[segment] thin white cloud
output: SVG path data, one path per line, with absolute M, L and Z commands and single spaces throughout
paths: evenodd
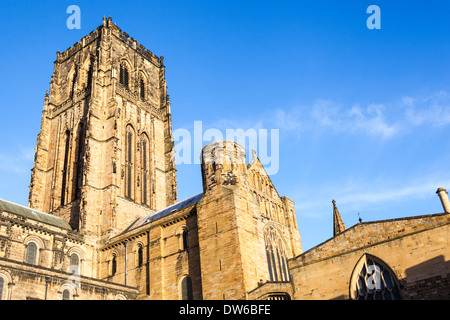
M 450 125 L 450 94 L 442 90 L 423 97 L 404 96 L 392 102 L 374 103 L 363 105 L 356 103 L 348 105 L 325 99 L 318 99 L 310 105 L 301 105 L 289 108 L 275 108 L 252 117 L 228 118 L 219 119 L 210 126 L 204 125 L 204 129 L 214 127 L 223 132 L 227 129 L 279 129 L 281 139 L 300 139 L 305 136 L 313 134 L 317 137 L 324 135 L 330 135 L 371 138 L 380 141 L 384 141 L 407 135 L 417 131 L 422 126 L 429 128 L 441 128 Z
M 338 184 L 329 182 L 320 188 L 316 188 L 321 191 L 313 193 L 313 198 L 306 199 L 299 197 L 293 199 L 296 204 L 296 212 L 304 217 L 320 219 L 324 217 L 329 217 L 331 208 L 331 200 L 335 199 L 340 205 L 357 210 L 362 210 L 369 209 L 375 205 L 378 207 L 389 206 L 393 203 L 404 203 L 421 199 L 426 199 L 435 198 L 436 203 L 439 201 L 435 193 L 438 187 L 450 189 L 450 178 L 446 178 L 442 175 L 430 174 L 427 176 L 418 176 L 406 181 L 400 177 L 389 181 L 385 179 L 371 180 L 370 182 L 361 180 L 357 181 L 351 177 L 347 181 L 343 181 Z M 311 193 L 306 190 L 297 191 L 293 194 L 302 195 L 310 195 Z
M 340 198 L 340 202 L 345 203 L 361 203 L 365 205 L 378 204 L 392 202 L 403 202 L 409 199 L 413 198 L 417 199 L 429 197 L 432 195 L 435 196 L 434 192 L 440 187 L 445 185 L 450 186 L 450 179 L 446 180 L 439 179 L 437 180 L 422 182 L 416 185 L 402 185 L 398 187 L 384 188 L 380 187 L 376 187 L 371 190 L 364 192 L 355 192 L 350 194 L 342 195 Z
M 29 174 L 30 170 L 33 166 L 34 152 L 34 148 L 29 148 L 17 147 L 18 151 L 15 153 L 10 153 L 6 154 L 0 153 L 0 171 L 7 172 L 11 172 L 19 174 L 25 174 L 23 173 Z
M 450 124 L 450 95 L 445 90 L 441 90 L 423 98 L 403 97 L 402 102 L 405 107 L 406 107 L 405 116 L 406 121 L 408 121 L 410 125 L 416 126 L 427 125 L 427 126 L 440 127 L 445 126 Z
M 343 106 L 330 100 L 316 100 L 310 109 L 310 113 L 302 118 L 299 116 L 302 112 L 295 108 L 288 111 L 277 110 L 275 114 L 276 124 L 281 124 L 280 129 L 289 131 L 293 129 L 295 130 L 302 129 L 306 131 L 320 132 L 326 130 L 327 133 L 341 133 L 353 135 L 358 134 L 364 134 L 375 137 L 384 138 L 390 138 L 398 132 L 399 128 L 398 124 L 394 122 L 390 123 L 387 120 L 385 114 L 385 106 L 381 104 L 371 104 L 364 108 L 357 104 L 350 107 Z M 284 117 L 284 122 L 279 118 Z M 309 109 L 305 107 L 301 109 Z

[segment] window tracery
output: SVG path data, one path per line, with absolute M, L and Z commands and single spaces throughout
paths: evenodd
M 394 274 L 387 265 L 377 258 L 373 256 L 365 254 L 360 260 L 355 268 L 352 278 L 351 293 L 352 299 L 359 300 L 399 300 L 401 299 L 399 287 L 396 276 Z
M 287 262 L 287 258 L 281 238 L 276 230 L 272 225 L 266 228 L 264 237 L 265 241 L 266 255 L 268 267 L 270 281 L 289 281 L 290 279 Z

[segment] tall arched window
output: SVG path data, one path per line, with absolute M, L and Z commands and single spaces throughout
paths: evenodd
M 110 261 L 109 271 L 109 275 L 112 276 L 114 276 L 117 270 L 117 258 L 115 254 L 114 253 Z
M 140 98 L 143 100 L 145 100 L 146 95 L 145 94 L 145 83 L 143 78 L 141 78 L 140 81 Z
M 134 151 L 134 132 L 131 126 L 128 126 L 126 131 L 125 156 L 125 197 L 130 198 L 128 199 L 133 199 L 133 175 L 134 163 L 133 159 Z
M 373 256 L 365 254 L 358 262 L 353 272 L 350 287 L 350 294 L 352 299 L 359 300 L 401 300 L 398 282 L 396 277 L 392 270 L 381 260 Z
M 61 195 L 61 206 L 63 206 L 66 202 L 66 189 L 68 170 L 69 155 L 70 137 L 70 132 L 71 131 L 67 130 L 65 136 L 65 145 L 64 158 L 62 174 Z
M 149 158 L 149 141 L 148 137 L 144 134 L 142 138 L 141 158 L 142 178 L 142 189 L 141 187 L 142 193 L 141 202 L 146 205 L 149 205 L 149 179 L 150 173 L 149 169 L 150 165 Z
M 91 88 L 92 82 L 93 70 L 93 66 L 94 64 L 92 58 L 91 60 L 91 64 L 90 62 L 89 68 L 87 74 L 87 82 L 86 86 L 87 88 Z
M 181 299 L 184 300 L 191 300 L 193 299 L 192 282 L 191 278 L 189 276 L 185 276 L 182 281 L 181 284 Z
M 129 73 L 128 69 L 124 63 L 123 62 L 120 66 L 120 70 L 119 81 L 124 87 L 128 89 L 129 87 Z
M 78 68 L 79 67 L 75 66 L 74 73 L 72 79 L 72 84 L 70 94 L 70 98 L 73 99 L 74 97 L 75 92 L 77 88 L 76 88 L 78 72 Z
M 74 185 L 74 190 L 73 195 L 74 193 L 74 199 L 77 199 L 81 197 L 82 178 L 83 164 L 83 158 L 84 146 L 85 134 L 84 125 L 81 121 L 78 128 L 77 141 L 75 165 L 76 170 L 75 174 Z
M 69 272 L 73 274 L 80 275 L 80 260 L 78 254 L 74 253 L 72 253 L 70 257 L 70 265 Z
M 270 281 L 289 281 L 290 279 L 287 262 L 287 258 L 282 241 L 275 228 L 271 226 L 266 228 L 265 233 L 264 240 L 265 238 L 266 257 L 268 266 L 269 276 Z
M 138 247 L 137 254 L 137 267 L 141 267 L 143 264 L 143 248 L 140 244 Z
M 181 237 L 181 247 L 182 245 L 181 249 L 183 250 L 187 250 L 188 248 L 188 232 L 185 228 L 182 232 Z
M 37 257 L 37 245 L 33 242 L 29 242 L 26 249 L 26 255 L 25 262 L 32 265 L 36 265 Z

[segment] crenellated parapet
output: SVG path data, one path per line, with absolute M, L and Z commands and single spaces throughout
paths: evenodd
M 157 66 L 163 66 L 163 58 L 156 55 L 149 50 L 143 45 L 141 44 L 127 33 L 123 31 L 116 25 L 112 21 L 111 17 L 107 18 L 103 16 L 103 24 L 92 31 L 89 34 L 61 53 L 58 50 L 56 62 L 62 62 L 66 60 L 75 54 L 83 48 L 99 38 L 101 38 L 103 34 L 103 30 L 109 29 L 112 35 L 116 37 L 140 54 Z
M 94 30 L 73 45 L 67 49 L 63 52 L 57 51 L 57 57 L 56 62 L 60 63 L 68 59 L 81 50 L 81 49 L 90 44 L 98 38 L 101 34 L 101 26 Z

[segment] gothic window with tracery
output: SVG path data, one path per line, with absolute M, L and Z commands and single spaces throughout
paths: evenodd
M 401 300 L 398 282 L 396 277 L 389 267 L 376 257 L 369 255 L 364 255 L 358 263 L 352 276 L 351 291 L 352 299 L 359 300 Z
M 289 281 L 290 279 L 287 262 L 287 258 L 281 238 L 275 228 L 270 226 L 265 229 L 265 241 L 266 255 L 268 267 L 270 281 Z

